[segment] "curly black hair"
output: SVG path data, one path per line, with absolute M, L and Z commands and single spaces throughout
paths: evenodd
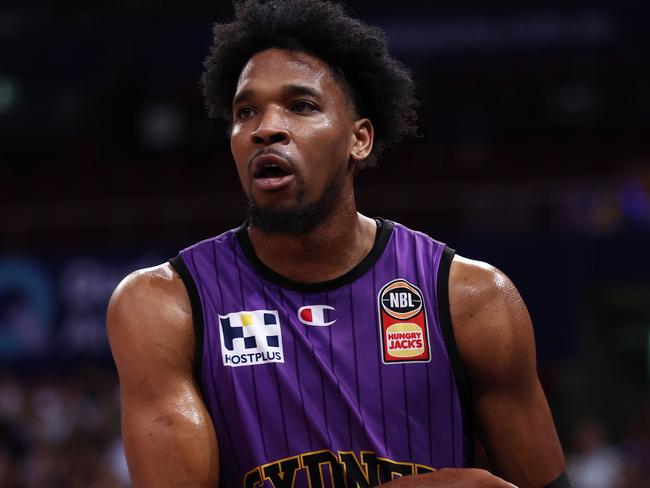
M 384 32 L 379 28 L 367 25 L 347 14 L 341 5 L 322 0 L 234 0 L 235 20 L 228 23 L 217 23 L 213 30 L 213 42 L 209 55 L 205 61 L 201 82 L 209 117 L 222 117 L 230 124 L 232 117 L 232 102 L 241 70 L 254 54 L 272 47 L 303 51 L 326 62 L 336 74 L 343 76 L 358 116 L 370 118 L 375 129 L 375 139 L 372 153 L 363 166 L 374 164 L 383 149 L 393 146 L 405 137 L 416 135 L 415 88 L 410 73 L 402 64 L 389 55 Z

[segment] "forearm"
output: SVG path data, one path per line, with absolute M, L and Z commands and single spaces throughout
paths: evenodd
M 516 488 L 515 486 L 499 478 L 484 470 L 471 468 L 463 469 L 448 468 L 434 471 L 429 473 L 404 477 L 381 485 L 382 487 L 391 488 Z
M 419 475 L 405 477 L 381 485 L 382 487 L 391 488 L 500 488 L 511 488 L 516 486 L 492 475 L 486 471 L 475 469 L 442 469 L 430 473 Z M 571 488 L 571 484 L 565 471 L 560 476 L 550 483 L 540 488 Z

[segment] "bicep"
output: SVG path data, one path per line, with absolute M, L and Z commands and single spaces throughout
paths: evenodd
M 450 287 L 450 304 L 456 337 L 471 392 L 473 414 L 479 437 L 493 465 L 500 475 L 522 487 L 540 487 L 556 478 L 564 468 L 564 459 L 547 402 L 537 375 L 535 344 L 531 320 L 524 303 L 514 285 L 504 274 L 489 266 L 460 258 L 452 264 Z
M 118 287 L 109 304 L 107 323 L 109 339 L 119 376 L 122 413 L 122 431 L 127 459 L 134 486 L 216 486 L 218 477 L 218 448 L 212 423 L 194 377 L 193 358 L 195 353 L 191 315 L 184 289 L 167 269 L 160 273 L 146 273 L 128 278 Z

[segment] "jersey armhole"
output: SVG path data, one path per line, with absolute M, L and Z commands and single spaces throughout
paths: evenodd
M 192 321 L 195 334 L 196 348 L 196 355 L 194 367 L 196 380 L 201 388 L 201 374 L 203 355 L 204 329 L 204 324 L 203 313 L 199 295 L 195 282 L 181 255 L 180 254 L 168 260 L 170 264 L 179 275 L 184 284 L 189 297 L 192 313 Z
M 451 264 L 454 258 L 455 250 L 445 245 L 438 270 L 437 281 L 437 298 L 439 319 L 442 333 L 458 391 L 463 420 L 463 428 L 467 439 L 472 441 L 475 436 L 470 405 L 470 395 L 453 329 L 451 317 L 449 298 L 449 281 Z M 466 446 L 466 458 L 472 466 L 474 462 L 474 443 Z

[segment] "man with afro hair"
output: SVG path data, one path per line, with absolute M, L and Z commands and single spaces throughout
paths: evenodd
M 388 54 L 383 32 L 349 16 L 339 4 L 317 0 L 244 0 L 235 3 L 235 20 L 214 26 L 214 42 L 205 64 L 202 85 L 209 115 L 227 120 L 232 153 L 248 203 L 248 219 L 239 227 L 191 246 L 165 264 L 131 273 L 115 290 L 108 311 L 108 334 L 121 383 L 122 431 L 134 487 L 458 487 L 569 487 L 562 453 L 545 396 L 537 378 L 532 325 L 524 303 L 510 280 L 494 267 L 456 255 L 451 248 L 423 234 L 382 218 L 369 218 L 357 212 L 353 182 L 359 169 L 376 162 L 382 150 L 415 133 L 416 103 L 410 72 Z M 471 468 L 477 439 L 487 452 L 491 471 Z

